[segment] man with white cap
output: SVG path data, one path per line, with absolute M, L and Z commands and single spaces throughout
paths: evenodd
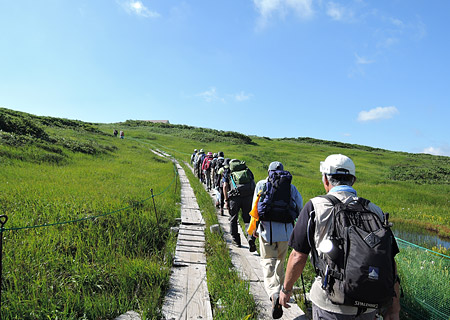
M 256 186 L 253 198 L 254 204 L 259 194 L 260 196 L 258 201 L 259 221 L 258 227 L 254 235 L 259 237 L 260 256 L 261 258 L 260 263 L 263 269 L 265 288 L 272 302 L 272 317 L 276 319 L 280 318 L 283 313 L 279 300 L 279 293 L 284 280 L 284 263 L 288 248 L 288 241 L 293 229 L 295 220 L 298 216 L 303 206 L 303 201 L 302 197 L 295 186 L 291 183 L 292 177 L 289 172 L 285 171 L 281 162 L 275 161 L 268 166 L 268 177 L 258 182 Z M 249 241 L 251 252 L 256 250 L 256 246 Z
M 335 205 L 330 199 L 340 200 L 343 204 L 356 202 L 360 199 L 364 200 L 365 207 L 375 215 L 379 216 L 381 221 L 387 222 L 381 208 L 362 198 L 358 198 L 356 190 L 352 187 L 356 179 L 354 162 L 348 157 L 341 154 L 332 154 L 319 164 L 322 175 L 322 180 L 327 196 L 321 196 L 311 199 L 305 206 L 301 212 L 290 239 L 289 244 L 293 249 L 289 257 L 284 283 L 280 295 L 280 305 L 289 308 L 288 302 L 295 282 L 300 276 L 306 263 L 308 254 L 311 253 L 312 261 L 323 259 L 327 254 L 342 257 L 344 252 L 340 244 L 336 245 L 329 238 L 332 227 L 338 225 L 334 221 L 336 216 Z M 374 305 L 355 303 L 351 305 L 343 302 L 332 301 L 335 295 L 340 294 L 341 287 L 330 287 L 330 281 L 337 283 L 343 279 L 338 279 L 339 274 L 335 273 L 334 269 L 329 269 L 327 264 L 325 275 L 319 272 L 310 290 L 310 299 L 312 303 L 313 319 L 323 319 L 348 320 L 352 319 L 371 320 L 375 318 L 377 309 L 369 308 Z M 390 266 L 392 273 L 392 279 L 387 299 L 392 299 L 392 304 L 385 310 L 384 319 L 399 319 L 400 306 L 399 301 L 399 285 L 397 279 L 394 257 L 398 252 L 398 248 L 394 238 L 388 244 L 388 250 L 384 251 L 390 253 L 386 260 L 391 261 Z M 328 240 L 330 248 L 321 245 Z M 356 261 L 355 257 L 349 257 L 349 261 Z M 367 281 L 363 284 L 356 284 L 362 287 L 367 285 Z M 318 271 L 318 265 L 314 264 L 316 271 Z M 388 238 L 393 238 L 391 232 Z

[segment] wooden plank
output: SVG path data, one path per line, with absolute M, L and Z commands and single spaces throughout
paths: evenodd
M 180 238 L 177 243 L 177 247 L 180 246 L 184 247 L 184 249 L 187 248 L 193 248 L 193 250 L 204 249 L 204 243 L 195 242 L 186 240 L 181 240 Z
M 188 290 L 188 295 L 187 295 L 189 299 L 187 305 L 187 319 L 213 319 L 209 296 L 206 283 L 206 265 L 190 265 L 189 268 Z
M 204 233 L 205 227 L 201 225 L 185 225 L 181 224 L 179 227 L 179 231 L 182 232 L 188 231 L 195 232 L 200 232 Z
M 166 294 L 165 301 L 162 310 L 163 315 L 163 319 L 170 320 L 186 319 L 185 313 L 183 311 L 186 305 L 187 299 L 186 291 L 184 287 L 189 271 L 188 266 L 184 267 L 172 268 L 171 275 L 168 292 Z
M 206 264 L 206 261 L 204 252 L 185 251 L 181 250 L 177 250 L 175 256 L 174 261 L 177 263 L 181 263 L 190 264 L 194 263 L 195 264 Z
M 185 224 L 205 224 L 205 223 L 202 216 L 200 211 L 199 210 L 187 209 L 183 209 L 182 207 L 181 211 L 181 215 L 182 223 Z

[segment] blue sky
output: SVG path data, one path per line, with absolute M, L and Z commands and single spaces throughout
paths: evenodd
M 241 132 L 247 134 L 272 137 L 309 137 L 353 143 L 399 151 L 432 153 L 450 156 L 450 135 L 447 128 L 450 115 L 450 23 L 448 18 L 450 1 L 384 0 L 377 1 L 359 0 L 340 1 L 312 0 L 204 0 L 186 1 L 164 0 L 0 0 L 0 106 L 29 113 L 104 123 L 124 121 L 128 119 L 166 119 L 173 123 Z

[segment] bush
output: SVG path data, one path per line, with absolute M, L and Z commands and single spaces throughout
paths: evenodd
M 46 140 L 50 137 L 48 135 L 45 131 L 39 124 L 38 122 L 34 120 L 29 117 L 18 117 L 12 116 L 2 112 L 0 115 L 0 129 L 5 132 L 14 133 L 18 135 L 30 136 L 36 138 Z
M 201 128 L 184 125 L 176 125 L 164 123 L 153 123 L 148 121 L 132 120 L 128 120 L 120 124 L 131 127 L 147 127 L 153 132 L 172 135 L 195 140 L 201 142 L 207 143 L 212 142 L 227 142 L 235 144 L 255 144 L 250 137 L 240 133 L 231 131 L 213 130 L 214 129 Z
M 390 171 L 389 178 L 396 181 L 412 181 L 419 184 L 450 184 L 450 167 L 447 160 L 447 166 L 445 166 L 445 162 L 443 163 L 436 163 L 436 161 L 425 163 L 419 165 L 409 164 L 401 164 L 395 165 L 390 167 Z

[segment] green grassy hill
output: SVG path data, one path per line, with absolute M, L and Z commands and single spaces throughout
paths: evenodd
M 140 310 L 148 319 L 157 319 L 159 315 L 156 306 L 160 305 L 168 282 L 175 237 L 169 232 L 179 214 L 180 195 L 172 163 L 153 154 L 149 148 L 159 148 L 186 162 L 195 147 L 214 152 L 223 151 L 227 157 L 245 160 L 258 180 L 266 177 L 268 164 L 275 160 L 281 161 L 294 177 L 293 181 L 306 201 L 323 192 L 318 163 L 334 152 L 351 156 L 356 165 L 358 179 L 355 185 L 359 195 L 369 199 L 391 213 L 391 221 L 403 221 L 436 231 L 450 238 L 449 196 L 450 192 L 450 158 L 420 154 L 411 154 L 309 138 L 273 139 L 181 125 L 159 124 L 131 120 L 115 124 L 97 124 L 65 119 L 42 117 L 0 108 L 0 172 L 1 176 L 0 213 L 9 216 L 3 231 L 3 274 L 2 319 L 110 319 L 128 310 Z M 113 129 L 124 130 L 126 139 L 113 138 Z M 156 214 L 150 197 L 152 188 L 155 194 Z

